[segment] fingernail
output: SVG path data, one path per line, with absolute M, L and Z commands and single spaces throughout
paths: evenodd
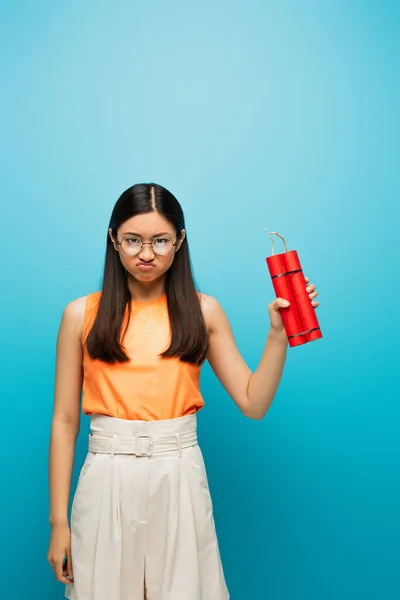
M 283 306 L 289 306 L 290 303 L 289 302 L 285 300 L 281 300 L 280 303 Z

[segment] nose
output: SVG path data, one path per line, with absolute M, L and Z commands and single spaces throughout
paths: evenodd
M 151 244 L 144 244 L 140 252 L 139 253 L 139 257 L 141 257 L 141 259 L 145 261 L 149 261 L 150 259 L 154 258 L 154 253 Z

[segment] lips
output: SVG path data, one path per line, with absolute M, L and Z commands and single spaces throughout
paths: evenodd
M 137 263 L 137 267 L 143 270 L 150 270 L 155 267 L 154 266 L 154 265 L 150 263 L 146 263 L 140 262 L 141 263 Z

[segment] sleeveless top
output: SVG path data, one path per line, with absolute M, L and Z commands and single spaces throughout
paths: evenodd
M 129 358 L 129 362 L 111 364 L 90 357 L 85 342 L 96 316 L 102 291 L 87 295 L 82 338 L 83 346 L 83 394 L 82 409 L 85 415 L 103 414 L 118 418 L 145 421 L 176 418 L 197 412 L 205 404 L 200 391 L 200 365 L 186 363 L 175 357 L 162 358 L 158 355 L 169 346 L 171 332 L 166 295 L 154 301 L 139 302 L 133 301 L 130 321 L 122 343 L 123 348 Z M 125 331 L 127 312 L 121 330 Z

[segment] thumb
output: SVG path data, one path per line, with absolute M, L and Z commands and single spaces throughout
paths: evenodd
M 288 307 L 290 304 L 288 301 L 282 298 L 277 298 L 275 302 L 276 306 L 276 309 Z

